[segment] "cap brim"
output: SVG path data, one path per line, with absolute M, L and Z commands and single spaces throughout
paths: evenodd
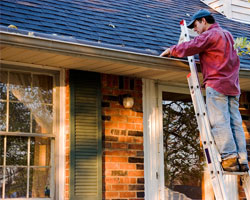
M 194 28 L 194 21 L 196 20 L 193 20 L 186 26 L 190 29 Z

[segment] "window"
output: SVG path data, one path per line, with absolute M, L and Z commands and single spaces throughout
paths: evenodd
M 43 74 L 35 72 L 23 72 L 12 70 L 6 70 L 2 69 L 0 73 L 0 195 L 2 199 L 21 198 L 45 198 L 49 199 L 54 197 L 54 187 L 55 183 L 54 170 L 55 167 L 54 162 L 55 131 L 55 110 L 54 106 L 55 98 L 55 90 L 53 89 L 55 85 L 55 76 L 51 74 Z
M 163 92 L 163 99 L 162 103 L 163 109 L 163 133 L 164 155 L 164 165 L 166 194 L 167 198 L 179 197 L 180 199 L 186 197 L 193 199 L 202 199 L 202 180 L 204 163 L 203 152 L 200 143 L 199 131 L 198 129 L 193 106 L 190 95 L 167 92 Z

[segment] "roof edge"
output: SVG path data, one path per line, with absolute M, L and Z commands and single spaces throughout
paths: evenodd
M 172 58 L 167 57 L 165 58 L 160 57 L 156 51 L 146 51 L 138 49 L 114 45 L 104 44 L 83 40 L 76 39 L 71 37 L 67 37 L 40 33 L 30 32 L 25 30 L 21 30 L 10 28 L 5 27 L 0 25 L 0 38 L 2 44 L 11 45 L 26 48 L 44 50 L 52 52 L 56 52 L 68 55 L 75 56 L 84 56 L 88 58 L 105 59 L 109 59 L 132 64 L 137 64 L 142 66 L 156 69 L 167 70 L 171 69 L 177 71 L 189 71 L 188 61 L 184 59 Z M 240 76 L 248 77 L 249 79 L 250 74 L 250 70 L 246 65 L 241 65 Z
M 68 38 L 64 40 L 59 40 L 63 37 L 53 36 L 49 38 L 45 36 L 50 36 L 51 35 L 43 34 L 34 34 L 33 32 L 29 32 L 21 30 L 12 29 L 0 26 L 0 33 L 1 43 L 6 45 L 10 45 L 19 47 L 32 49 L 43 50 L 51 52 L 55 52 L 66 55 L 75 56 L 82 56 L 87 58 L 102 59 L 107 59 L 121 62 L 125 62 L 127 64 L 135 64 L 140 66 L 163 70 L 171 69 L 176 71 L 180 70 L 189 71 L 188 62 L 187 60 L 172 58 L 164 58 L 154 55 L 150 54 L 146 51 L 137 50 L 137 52 L 133 52 L 131 48 L 126 48 L 122 47 L 114 49 L 114 45 L 101 45 L 97 46 L 96 43 L 81 40 L 77 40 L 73 38 Z

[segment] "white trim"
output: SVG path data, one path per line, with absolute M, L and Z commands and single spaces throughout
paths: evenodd
M 153 80 L 143 79 L 143 110 L 144 116 L 143 114 L 144 140 L 144 167 L 145 189 L 145 200 L 164 200 L 164 168 L 162 160 L 163 147 L 161 147 L 162 143 L 160 133 L 161 128 L 161 124 L 159 119 L 158 102 L 157 98 L 158 96 L 157 84 Z
M 165 185 L 164 160 L 164 151 L 163 134 L 163 119 L 162 102 L 162 87 L 158 85 L 157 84 L 158 92 L 158 110 L 159 132 L 159 150 L 158 156 L 159 154 L 159 164 L 160 180 L 160 190 L 163 192 L 160 192 L 161 198 L 162 199 L 164 200 L 165 198 Z
M 60 137 L 58 137 L 59 149 L 58 148 L 59 153 L 58 154 L 59 159 L 58 169 L 57 167 L 59 176 L 58 179 L 58 191 L 57 196 L 56 194 L 58 200 L 64 200 L 65 188 L 65 144 L 66 140 L 65 133 L 65 104 L 66 106 L 65 97 L 66 99 L 65 92 L 65 70 L 61 70 L 60 73 L 60 121 L 59 125 L 60 129 L 59 133 Z

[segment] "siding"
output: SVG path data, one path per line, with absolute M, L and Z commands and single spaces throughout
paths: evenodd
M 215 10 L 223 14 L 228 18 L 234 20 L 239 21 L 250 24 L 250 2 L 247 1 L 249 0 L 203 0 L 203 2 Z

